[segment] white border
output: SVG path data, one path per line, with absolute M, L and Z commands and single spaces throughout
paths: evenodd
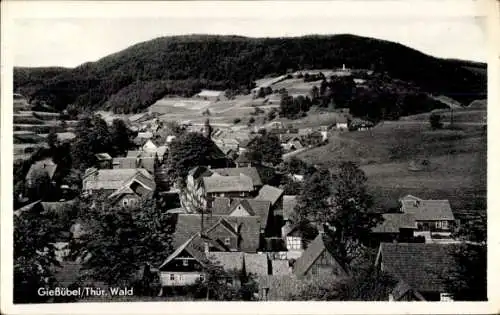
M 334 313 L 357 314 L 361 313 L 382 314 L 417 313 L 421 314 L 498 313 L 500 308 L 499 277 L 499 242 L 498 224 L 500 216 L 496 209 L 500 203 L 496 194 L 500 169 L 492 156 L 499 157 L 499 142 L 495 139 L 498 129 L 493 118 L 498 118 L 500 77 L 500 38 L 498 1 L 486 0 L 473 2 L 461 0 L 443 0 L 437 3 L 425 0 L 391 1 L 309 1 L 210 2 L 199 2 L 130 2 L 26 1 L 1 1 L 1 21 L 2 25 L 1 42 L 1 77 L 2 81 L 0 126 L 1 158 L 1 249 L 1 312 L 8 314 L 74 314 L 103 313 L 118 314 L 141 313 L 209 314 L 254 314 L 330 314 Z M 188 17 L 200 16 L 263 17 L 271 11 L 273 18 L 301 16 L 378 16 L 382 16 L 457 17 L 476 12 L 478 16 L 488 16 L 488 46 L 489 51 L 488 114 L 489 128 L 488 148 L 489 152 L 488 167 L 488 245 L 488 280 L 489 302 L 477 303 L 456 302 L 450 303 L 385 303 L 363 302 L 205 302 L 91 303 L 26 305 L 12 305 L 12 159 L 12 55 L 8 43 L 20 39 L 13 38 L 9 28 L 14 18 L 95 17 L 119 18 L 128 17 Z

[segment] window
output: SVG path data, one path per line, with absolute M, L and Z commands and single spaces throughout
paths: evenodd
M 188 266 L 189 264 L 188 265 L 188 260 L 187 259 L 183 259 L 183 266 Z
M 170 274 L 170 280 L 173 281 L 175 280 L 175 275 L 174 274 Z
M 229 246 L 231 242 L 230 243 L 230 238 L 228 237 L 227 236 L 224 240 L 224 244 L 228 246 Z
M 127 206 L 128 204 L 128 199 L 123 199 L 122 202 L 123 206 Z
M 441 225 L 443 229 L 447 229 L 448 227 L 448 222 L 447 221 L 443 221 L 442 220 Z
M 302 241 L 300 237 L 287 237 L 287 248 L 290 250 L 298 250 L 302 249 Z
M 205 277 L 202 273 L 199 277 L 200 282 L 201 281 L 204 281 L 205 279 Z
M 442 222 L 441 221 L 437 221 L 436 226 L 438 228 L 442 228 Z

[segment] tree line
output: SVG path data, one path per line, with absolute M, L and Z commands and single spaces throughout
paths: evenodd
M 254 38 L 214 36 L 187 36 L 159 38 L 139 44 L 91 63 L 87 63 L 72 69 L 15 69 L 14 89 L 34 100 L 42 100 L 60 111 L 70 104 L 92 109 L 101 108 L 107 105 L 114 110 L 137 112 L 166 93 L 192 94 L 201 88 L 211 88 L 235 90 L 248 90 L 252 88 L 256 79 L 271 75 L 281 75 L 292 69 L 324 69 L 338 67 L 345 63 L 351 68 L 372 69 L 379 73 L 387 72 L 391 77 L 413 82 L 427 92 L 443 94 L 466 103 L 485 95 L 485 76 L 479 72 L 469 71 L 461 62 L 434 58 L 398 44 L 384 41 L 350 35 L 310 36 L 296 38 Z M 135 99 L 134 104 L 128 103 L 127 99 Z M 126 102 L 124 110 L 120 102 Z

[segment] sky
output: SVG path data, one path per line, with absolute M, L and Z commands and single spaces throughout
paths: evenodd
M 351 0 L 351 1 L 290 2 L 272 1 L 222 2 L 218 3 L 189 1 L 172 3 L 156 2 L 138 4 L 133 2 L 87 3 L 75 1 L 46 3 L 42 7 L 38 1 L 11 8 L 7 12 L 11 22 L 9 26 L 10 44 L 9 48 L 15 66 L 55 66 L 74 67 L 85 62 L 94 61 L 138 43 L 162 36 L 192 34 L 216 34 L 261 37 L 297 36 L 315 34 L 352 34 L 394 41 L 437 57 L 482 61 L 487 60 L 486 39 L 484 30 L 485 20 L 474 1 L 462 0 L 442 0 L 370 1 Z

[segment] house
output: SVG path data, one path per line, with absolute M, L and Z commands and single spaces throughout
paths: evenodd
M 324 238 L 324 234 L 320 231 L 317 237 L 311 242 L 303 253 L 296 261 L 293 267 L 293 274 L 298 278 L 321 278 L 321 277 L 334 275 L 340 278 L 346 276 L 347 272 L 341 264 L 336 259 L 330 251 L 325 245 Z
M 454 261 L 450 251 L 453 245 L 415 243 L 381 243 L 379 249 L 375 263 L 376 267 L 380 270 L 388 273 L 400 281 L 393 290 L 389 299 L 398 301 L 403 300 L 417 300 L 436 301 L 449 300 L 450 296 L 447 291 L 444 279 L 445 279 L 447 270 L 454 265 Z
M 455 219 L 448 200 L 424 200 L 412 196 L 408 196 L 400 200 L 401 205 L 400 209 L 402 213 L 412 214 L 414 216 L 417 223 L 417 231 L 440 232 L 450 232 L 453 226 Z
M 254 198 L 257 200 L 266 200 L 271 202 L 271 205 L 272 209 L 284 208 L 283 207 L 283 195 L 284 191 L 282 189 L 272 186 L 268 185 L 264 185 L 259 191 L 257 196 Z
M 156 156 L 156 152 L 148 152 L 140 150 L 129 150 L 126 157 L 131 158 L 145 158 L 149 157 L 153 158 Z
M 108 199 L 111 205 L 119 205 L 123 207 L 135 207 L 139 205 L 140 201 L 144 200 L 148 198 L 152 197 L 155 190 L 155 183 L 154 179 L 149 176 L 147 176 L 140 172 L 138 172 L 131 179 L 126 182 L 118 189 L 109 196 Z
M 286 250 L 287 250 L 286 257 L 288 259 L 294 258 L 296 259 L 303 255 L 304 248 L 303 237 L 301 231 L 299 230 L 297 225 L 287 222 L 281 229 L 282 233 L 282 237 L 285 242 Z
M 111 169 L 112 167 L 112 160 L 113 158 L 107 153 L 99 153 L 95 155 L 97 161 L 97 165 L 99 169 Z
M 261 238 L 261 225 L 259 216 L 234 216 L 211 214 L 204 214 L 202 219 L 202 214 L 178 214 L 176 220 L 174 237 L 173 242 L 175 246 L 178 246 L 195 234 L 203 231 L 203 238 L 198 238 L 194 240 L 192 246 L 201 251 L 238 251 L 254 253 L 260 248 Z M 209 246 L 209 248 L 205 250 L 205 246 Z
M 146 152 L 155 153 L 156 155 L 158 148 L 153 142 L 151 139 L 148 139 L 144 144 L 142 147 L 142 151 Z
M 32 164 L 25 178 L 27 187 L 32 188 L 35 184 L 35 180 L 43 174 L 46 174 L 51 181 L 53 180 L 55 174 L 56 174 L 57 166 L 53 161 L 49 158 L 42 160 L 38 161 Z
M 216 102 L 222 100 L 224 96 L 224 91 L 207 90 L 203 90 L 199 93 L 195 95 L 197 96 L 195 97 L 210 101 L 212 101 Z
M 251 178 L 254 189 L 255 190 L 259 190 L 262 186 L 263 184 L 259 173 L 256 167 L 236 167 L 234 168 L 215 168 L 211 169 L 211 170 L 213 174 L 217 174 L 223 176 L 234 176 L 245 175 Z
M 128 169 L 141 168 L 146 169 L 152 176 L 155 172 L 155 157 L 116 157 L 118 158 L 113 158 L 112 163 L 113 169 Z
M 348 127 L 349 127 L 349 130 L 353 131 L 357 130 L 358 131 L 370 130 L 369 129 L 373 128 L 374 124 L 372 122 L 364 120 L 358 118 L 354 118 L 350 123 Z
M 205 269 L 208 263 L 207 259 L 203 252 L 193 248 L 192 243 L 195 238 L 200 236 L 196 234 L 185 240 L 181 245 L 177 247 L 175 251 L 167 257 L 163 263 L 158 267 L 160 282 L 162 287 L 178 287 L 192 285 L 199 281 L 203 281 L 205 278 Z
M 281 145 L 285 151 L 292 151 L 299 150 L 304 148 L 304 146 L 302 143 L 302 139 L 297 135 L 291 135 L 285 134 L 287 135 L 283 135 L 280 137 Z
M 261 233 L 266 234 L 271 224 L 272 219 L 270 213 L 271 205 L 270 201 L 262 200 L 236 198 L 216 197 L 212 204 L 212 208 L 209 209 L 210 213 L 219 215 L 236 216 L 258 216 L 260 219 Z
M 241 168 L 246 167 L 250 167 L 252 166 L 252 162 L 248 155 L 244 153 L 240 153 L 236 159 L 235 161 L 236 167 Z
M 337 118 L 335 128 L 340 131 L 344 131 L 348 130 L 349 126 L 348 119 L 344 116 Z
M 205 195 L 208 203 L 209 208 L 212 201 L 215 197 L 249 197 L 254 191 L 254 187 L 252 179 L 249 176 L 242 174 L 235 176 L 223 176 L 215 173 L 210 176 L 203 177 L 202 181 Z
M 134 180 L 134 178 L 140 178 L 141 181 L 148 181 L 147 188 L 153 186 L 154 180 L 152 175 L 147 170 L 143 169 L 109 169 L 99 170 L 95 168 L 87 169 L 83 177 L 82 189 L 83 193 L 92 194 L 95 192 L 100 192 L 106 194 L 106 195 L 111 194 L 120 189 L 127 183 Z
M 138 132 L 138 133 L 135 139 L 133 140 L 136 145 L 138 146 L 142 146 L 149 140 L 153 138 L 153 133 L 149 131 L 145 131 L 147 132 Z
M 407 242 L 414 238 L 414 232 L 417 228 L 417 223 L 413 214 L 403 213 L 384 213 L 382 216 L 383 221 L 371 229 L 371 235 L 370 240 L 374 242 L 378 247 L 378 243 L 383 242 L 393 242 L 391 241 Z

